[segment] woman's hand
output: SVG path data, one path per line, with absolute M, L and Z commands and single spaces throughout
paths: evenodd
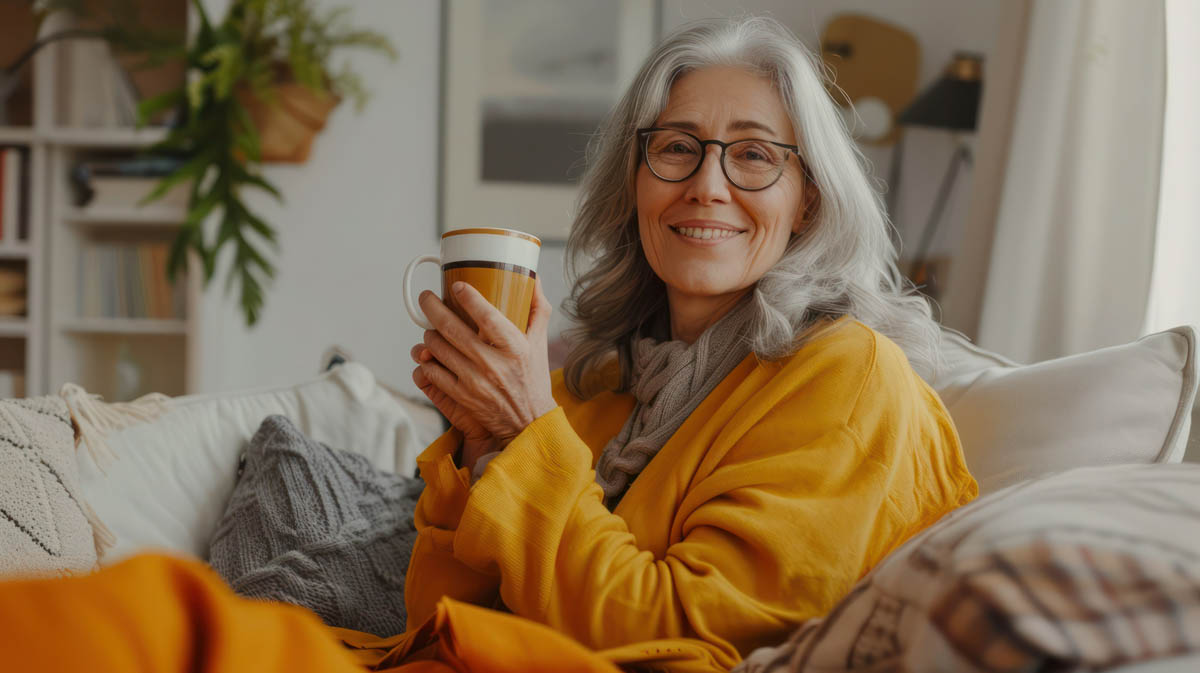
M 419 299 L 422 310 L 436 329 L 425 331 L 424 344 L 414 347 L 413 356 L 419 365 L 413 375 L 415 383 L 450 421 L 479 447 L 490 439 L 494 451 L 506 444 L 535 420 L 558 406 L 552 397 L 548 363 L 547 336 L 551 307 L 542 290 L 540 280 L 536 284 L 527 332 L 522 334 L 515 325 L 468 284 L 457 281 L 452 289 L 459 304 L 479 327 L 478 334 L 456 315 L 432 292 L 423 292 Z M 464 451 L 464 466 L 468 462 Z
M 413 381 L 449 422 L 463 434 L 463 443 L 459 465 L 472 469 L 480 456 L 502 448 L 500 442 L 495 438 L 461 406 L 435 386 L 425 375 L 419 366 L 413 373 Z M 411 356 L 418 365 L 433 359 L 432 355 L 423 343 L 413 346 Z

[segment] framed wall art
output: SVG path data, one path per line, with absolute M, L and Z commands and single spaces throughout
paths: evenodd
M 566 240 L 584 166 L 584 151 L 591 134 L 633 78 L 659 34 L 661 0 L 444 0 L 441 121 L 440 231 L 475 226 L 497 226 L 530 232 L 551 243 Z

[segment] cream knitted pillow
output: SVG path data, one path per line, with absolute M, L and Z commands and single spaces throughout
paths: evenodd
M 97 566 L 97 550 L 102 539 L 90 523 L 95 516 L 82 498 L 78 484 L 73 427 L 66 403 L 56 395 L 36 398 L 0 400 L 0 576 L 62 575 L 88 572 Z

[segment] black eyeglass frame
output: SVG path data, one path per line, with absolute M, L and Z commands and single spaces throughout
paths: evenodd
M 786 161 L 782 163 L 779 172 L 772 181 L 763 187 L 755 188 L 745 188 L 738 184 L 729 175 L 724 162 L 728 146 L 749 141 L 771 144 L 788 150 L 795 155 L 801 164 L 801 170 L 808 174 L 798 146 L 781 143 L 762 139 L 750 138 L 729 142 L 725 142 L 715 139 L 703 140 L 692 134 L 679 129 L 655 127 L 639 128 L 636 132 L 639 142 L 639 149 L 646 166 L 655 177 L 666 182 L 676 183 L 686 181 L 695 175 L 704 164 L 707 145 L 717 145 L 722 149 L 718 161 L 721 169 L 728 182 L 739 190 L 751 192 L 762 191 L 776 184 L 786 169 Z M 668 131 L 680 133 L 694 139 L 700 146 L 700 159 L 690 173 L 682 178 L 670 179 L 659 175 L 650 164 L 646 145 L 648 134 L 660 131 Z

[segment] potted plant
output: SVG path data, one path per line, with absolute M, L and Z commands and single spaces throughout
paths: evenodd
M 274 268 L 264 248 L 277 248 L 276 228 L 251 211 L 243 197 L 247 189 L 260 189 L 282 199 L 281 192 L 258 171 L 262 161 L 305 161 L 315 134 L 322 128 L 330 111 L 344 98 L 350 98 L 360 110 L 368 97 L 363 83 L 354 71 L 331 72 L 330 58 L 337 49 L 360 47 L 396 58 L 393 47 L 381 33 L 348 27 L 348 7 L 318 13 L 311 0 L 233 0 L 223 21 L 214 24 L 199 0 L 191 1 L 200 25 L 183 51 L 187 77 L 184 86 L 141 102 L 138 110 L 142 123 L 164 110 L 179 109 L 179 119 L 166 137 L 148 151 L 181 159 L 179 167 L 161 181 L 142 203 L 158 199 L 178 183 L 191 186 L 186 217 L 170 250 L 167 274 L 173 280 L 187 265 L 188 252 L 197 253 L 206 287 L 215 273 L 218 253 L 228 244 L 234 252 L 226 280 L 226 291 L 239 284 L 241 307 L 248 325 L 256 324 L 264 303 L 264 284 L 274 276 Z

